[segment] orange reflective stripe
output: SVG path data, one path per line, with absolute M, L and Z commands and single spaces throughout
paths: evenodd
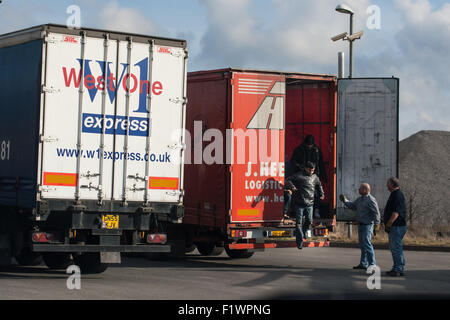
M 157 189 L 174 190 L 178 190 L 179 188 L 179 179 L 177 178 L 156 177 L 150 177 L 149 180 L 149 189 Z
M 259 214 L 259 210 L 257 209 L 238 209 L 237 212 L 237 216 L 258 216 Z
M 75 187 L 77 184 L 77 174 L 62 173 L 46 172 L 44 174 L 44 185 L 55 186 L 68 186 Z

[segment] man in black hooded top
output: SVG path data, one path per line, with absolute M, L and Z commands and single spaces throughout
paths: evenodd
M 324 166 L 322 153 L 320 149 L 314 142 L 314 137 L 311 135 L 307 135 L 304 140 L 302 144 L 295 149 L 291 158 L 291 164 L 294 168 L 295 171 L 299 171 L 305 168 L 306 163 L 309 161 L 315 164 L 316 170 L 316 174 L 322 181 L 327 182 L 327 178 L 325 168 Z
M 307 162 L 312 162 L 315 166 L 316 170 L 315 173 L 323 182 L 327 182 L 327 177 L 325 167 L 323 161 L 323 157 L 322 153 L 320 149 L 314 142 L 314 137 L 311 135 L 307 135 L 304 140 L 294 151 L 291 158 L 290 163 L 291 169 L 293 172 L 286 173 L 288 177 L 296 172 L 304 170 Z M 314 218 L 320 218 L 319 212 L 320 204 L 320 200 L 318 196 L 318 190 L 316 190 L 316 194 L 314 204 Z

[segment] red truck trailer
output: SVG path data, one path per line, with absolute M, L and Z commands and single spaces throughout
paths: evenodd
M 292 73 L 233 69 L 189 72 L 187 89 L 188 103 L 187 108 L 184 198 L 185 214 L 182 227 L 186 235 L 187 248 L 195 244 L 201 254 L 208 255 L 220 253 L 224 248 L 230 257 L 250 257 L 254 251 L 269 248 L 295 246 L 294 233 L 295 222 L 291 219 L 285 219 L 283 214 L 285 169 L 285 163 L 307 134 L 311 134 L 322 151 L 327 179 L 322 182 L 326 198 L 320 202 L 320 218 L 315 218 L 313 224 L 313 237 L 303 245 L 309 247 L 328 246 L 327 235 L 333 230 L 337 220 L 354 221 L 355 216 L 336 203 L 337 194 L 344 192 L 351 197 L 356 197 L 360 182 L 378 183 L 373 190 L 380 204 L 385 203 L 385 179 L 397 173 L 398 109 L 398 79 L 338 79 L 332 75 Z M 341 104 L 338 115 L 338 99 Z

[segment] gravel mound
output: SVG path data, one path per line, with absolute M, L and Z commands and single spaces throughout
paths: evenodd
M 408 210 L 414 209 L 412 222 L 436 225 L 450 225 L 450 132 L 444 131 L 421 131 L 403 140 L 399 143 L 399 176 L 402 188 L 407 199 Z

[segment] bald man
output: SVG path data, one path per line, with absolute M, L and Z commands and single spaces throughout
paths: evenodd
M 374 225 L 378 226 L 380 223 L 380 214 L 378 205 L 376 200 L 370 193 L 370 184 L 364 183 L 360 185 L 359 191 L 360 197 L 353 202 L 348 201 L 344 194 L 340 195 L 340 199 L 346 207 L 357 212 L 358 218 L 358 231 L 359 243 L 361 251 L 361 257 L 359 265 L 352 268 L 354 269 L 366 269 L 370 266 L 375 266 L 376 264 L 374 250 L 371 242 Z

